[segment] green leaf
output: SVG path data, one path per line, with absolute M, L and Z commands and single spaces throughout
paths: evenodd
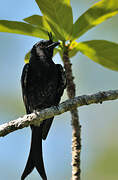
M 55 35 L 58 39 L 63 41 L 65 40 L 69 40 L 71 36 L 72 32 L 73 20 L 72 9 L 70 4 L 70 0 L 36 0 L 37 3 L 39 7 L 46 19 L 51 28 L 55 34 Z
M 25 55 L 25 59 L 24 60 L 26 64 L 29 63 L 30 56 L 31 50 Z
M 12 21 L 4 20 L 0 20 L 0 32 L 14 33 L 19 34 L 31 36 L 37 37 L 45 39 L 48 39 L 48 36 L 47 31 L 43 30 L 45 29 L 39 28 L 38 28 L 30 24 L 24 23 L 25 22 Z
M 76 41 L 72 41 L 70 45 L 69 46 L 69 57 L 71 58 L 77 54 L 78 52 L 78 43 Z
M 73 35 L 72 33 L 73 39 L 76 39 L 80 37 L 81 36 L 90 29 L 94 27 L 115 15 L 118 14 L 118 0 L 102 0 L 100 1 L 95 4 L 90 8 L 83 14 L 79 17 L 73 26 Z
M 35 25 L 40 27 L 48 31 L 49 32 L 51 32 L 51 29 L 44 16 L 37 15 L 33 15 L 24 19 L 23 20 L 33 25 Z
M 91 41 L 87 41 L 79 43 L 78 44 L 76 47 L 78 50 L 79 51 L 83 53 L 83 54 L 87 56 L 92 60 L 101 65 L 112 70 L 118 71 L 118 44 L 108 41 L 104 40 L 93 40 Z

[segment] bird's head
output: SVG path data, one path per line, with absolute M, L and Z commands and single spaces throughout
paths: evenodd
M 39 57 L 44 57 L 45 56 L 47 58 L 52 58 L 53 54 L 53 51 L 56 46 L 60 44 L 59 42 L 53 42 L 52 34 L 51 33 L 47 34 L 49 35 L 49 40 L 43 40 L 36 43 L 33 47 L 31 51 L 31 55 L 34 55 L 35 53 L 35 56 L 41 58 Z

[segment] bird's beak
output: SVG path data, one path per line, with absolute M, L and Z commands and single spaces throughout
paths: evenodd
M 48 47 L 50 49 L 51 48 L 52 49 L 59 45 L 61 43 L 57 42 L 52 42 L 52 44 L 48 45 L 47 49 Z

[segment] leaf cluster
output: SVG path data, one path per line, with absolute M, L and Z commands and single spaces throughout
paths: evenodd
M 59 53 L 61 57 L 65 46 L 67 46 L 69 51 L 69 57 L 73 57 L 79 52 L 80 52 L 87 56 L 92 60 L 98 63 L 103 66 L 108 68 L 112 70 L 118 71 L 118 54 L 117 56 L 118 48 L 118 44 L 113 42 L 102 40 L 95 40 L 80 42 L 76 42 L 76 40 L 86 33 L 86 32 L 108 19 L 118 14 L 118 5 L 117 0 L 101 0 L 97 2 L 91 7 L 74 22 L 73 21 L 73 13 L 71 5 L 69 0 L 35 0 L 39 8 L 42 13 L 42 16 L 38 15 L 33 15 L 29 17 L 23 19 L 24 22 L 12 21 L 4 20 L 0 20 L 0 32 L 14 33 L 19 34 L 37 37 L 45 39 L 48 39 L 48 32 L 52 32 L 54 39 L 61 41 L 61 47 L 56 48 L 54 54 Z M 25 60 L 26 64 L 29 61 L 30 51 L 25 55 Z

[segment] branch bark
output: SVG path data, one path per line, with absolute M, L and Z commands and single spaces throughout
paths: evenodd
M 55 116 L 59 115 L 65 112 L 70 111 L 76 108 L 81 106 L 88 105 L 96 103 L 96 104 L 101 103 L 105 101 L 114 100 L 118 99 L 118 90 L 111 90 L 109 91 L 105 91 L 99 92 L 95 94 L 89 95 L 85 95 L 79 96 L 68 100 L 58 105 L 60 106 L 55 106 L 39 111 L 26 115 L 15 120 L 13 120 L 7 123 L 0 125 L 0 137 L 4 136 L 16 130 L 21 129 L 25 127 L 27 127 L 32 124 L 39 125 L 44 120 L 52 117 Z
M 70 109 L 72 120 L 71 119 L 72 131 L 72 180 L 80 180 L 80 175 L 81 171 L 80 166 L 80 161 L 81 145 L 81 126 L 80 126 L 78 110 L 76 107 L 75 109 L 71 110 Z M 67 92 L 69 99 L 74 98 L 76 94 L 76 87 L 74 81 L 74 79 L 72 71 L 72 65 L 69 58 L 68 52 L 69 48 L 68 46 L 64 46 L 63 58 L 64 66 L 66 74 L 67 84 Z

